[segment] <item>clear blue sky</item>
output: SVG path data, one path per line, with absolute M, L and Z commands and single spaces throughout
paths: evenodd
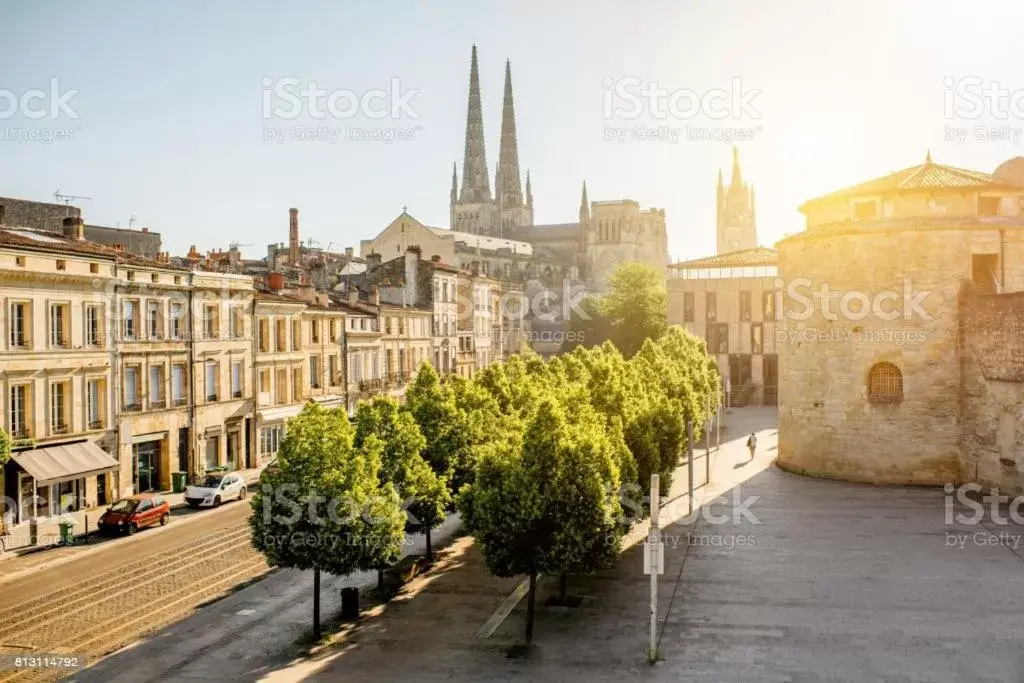
M 161 233 L 171 252 L 226 247 L 230 240 L 252 245 L 245 253 L 262 256 L 266 243 L 287 240 L 287 208 L 300 208 L 303 235 L 338 248 L 375 235 L 405 207 L 426 224 L 447 226 L 451 162 L 462 162 L 470 45 L 479 45 L 488 164 L 493 169 L 497 156 L 504 60 L 512 59 L 522 171 L 532 170 L 537 222 L 575 221 L 581 181 L 587 179 L 591 199 L 632 198 L 667 211 L 671 253 L 679 259 L 704 255 L 714 250 L 714 185 L 718 170 L 730 165 L 730 144 L 707 141 L 605 141 L 605 126 L 756 127 L 755 140 L 741 145 L 745 176 L 757 189 L 760 240 L 768 244 L 803 225 L 795 207 L 812 196 L 922 161 L 928 148 L 937 162 L 988 171 L 1023 148 L 1024 142 L 945 142 L 945 127 L 987 123 L 1024 129 L 1021 119 L 948 120 L 944 115 L 943 78 L 973 76 L 1024 89 L 1018 34 L 1024 19 L 1022 3 L 897 0 L 756 2 L 749 0 L 546 2 L 176 2 L 9 2 L 0 9 L 0 90 L 22 93 L 58 78 L 60 89 L 80 91 L 69 101 L 78 119 L 0 118 L 0 195 L 51 201 L 55 189 L 94 198 L 80 203 L 88 222 L 126 226 L 130 215 Z M 396 77 L 403 88 L 421 91 L 411 100 L 419 119 L 325 121 L 262 119 L 260 81 L 291 76 L 319 82 L 325 89 L 385 90 Z M 760 119 L 605 120 L 603 78 L 654 80 L 669 90 L 727 88 L 738 77 L 744 90 L 761 90 L 753 101 Z M 415 128 L 411 142 L 264 142 L 264 126 L 288 128 L 297 125 Z M 71 129 L 73 138 L 49 143 L 3 139 L 10 130 Z

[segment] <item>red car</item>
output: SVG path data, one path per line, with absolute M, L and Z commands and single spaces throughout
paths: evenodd
M 169 522 L 170 506 L 160 495 L 139 495 L 118 500 L 108 508 L 99 521 L 99 529 L 102 533 L 133 534 L 141 528 L 156 524 L 165 525 Z

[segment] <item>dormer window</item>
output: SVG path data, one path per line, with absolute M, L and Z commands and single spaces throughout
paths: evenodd
M 995 216 L 999 215 L 999 207 L 1001 199 L 1000 197 L 987 196 L 979 196 L 978 205 L 978 214 L 981 216 Z
M 854 214 L 857 220 L 868 220 L 876 217 L 878 213 L 877 201 L 862 201 L 860 202 L 854 202 Z

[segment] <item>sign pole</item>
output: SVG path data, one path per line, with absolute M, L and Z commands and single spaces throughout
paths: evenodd
M 657 658 L 657 601 L 658 575 L 662 569 L 660 559 L 661 546 L 659 525 L 660 491 L 659 475 L 654 472 L 651 476 L 650 505 L 650 529 L 647 552 L 647 569 L 650 575 L 650 640 L 647 660 L 653 664 Z

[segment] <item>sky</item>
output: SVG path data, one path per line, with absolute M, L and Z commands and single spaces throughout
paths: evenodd
M 731 168 L 731 137 L 741 131 L 750 138 L 738 143 L 744 178 L 756 188 L 759 241 L 766 246 L 804 226 L 797 206 L 812 197 L 922 162 L 930 149 L 934 162 L 989 172 L 1024 149 L 1024 101 L 964 99 L 971 82 L 1015 92 L 1024 87 L 1018 36 L 1024 17 L 1024 3 L 981 0 L 968 6 L 949 0 L 778 0 L 665 0 L 495 3 L 475 2 L 296 1 L 52 2 L 4 2 L 0 11 L 0 195 L 52 202 L 54 192 L 91 197 L 76 202 L 90 224 L 147 226 L 162 234 L 165 249 L 181 255 L 194 243 L 202 252 L 238 242 L 248 257 L 263 257 L 268 243 L 287 241 L 288 208 L 299 208 L 302 238 L 337 251 L 374 236 L 404 209 L 427 225 L 448 227 L 452 162 L 462 164 L 471 45 L 478 44 L 488 166 L 497 163 L 505 59 L 511 60 L 522 174 L 531 171 L 536 223 L 575 222 L 584 179 L 591 200 L 635 199 L 644 207 L 665 208 L 671 258 L 681 260 L 715 253 L 715 179 Z M 340 104 L 314 119 L 325 103 L 282 100 L 274 89 L 295 93 L 313 81 Z M 655 83 L 681 107 L 632 96 Z M 353 95 L 372 95 L 353 111 L 347 106 Z

